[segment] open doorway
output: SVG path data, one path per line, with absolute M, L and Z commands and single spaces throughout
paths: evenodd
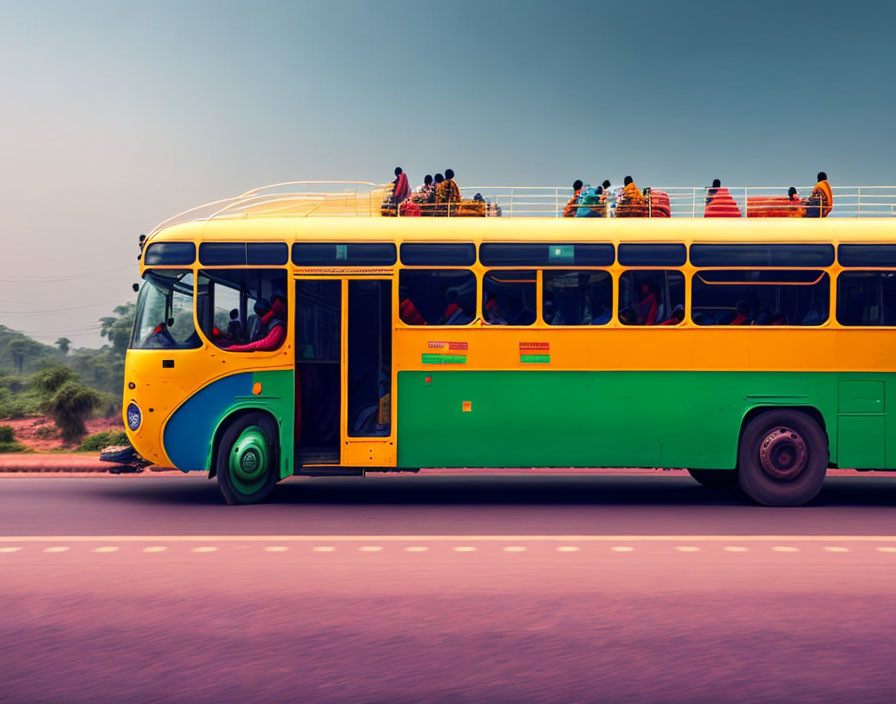
M 341 372 L 341 323 L 342 281 L 337 280 L 300 280 L 296 282 L 296 347 L 295 363 L 296 393 L 295 436 L 297 465 L 336 464 L 340 462 Z

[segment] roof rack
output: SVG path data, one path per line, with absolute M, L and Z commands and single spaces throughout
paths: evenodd
M 351 181 L 288 181 L 255 188 L 237 196 L 207 203 L 184 211 L 162 222 L 151 231 L 150 237 L 161 230 L 184 222 L 265 217 L 379 217 L 391 191 L 391 184 Z M 787 200 L 788 187 L 738 186 L 721 188 L 710 198 L 711 187 L 653 187 L 645 190 L 647 195 L 643 209 L 634 214 L 623 212 L 613 188 L 605 211 L 607 218 L 624 215 L 657 218 L 749 217 L 802 217 L 805 213 L 805 205 Z M 572 194 L 569 187 L 553 186 L 476 186 L 461 188 L 462 199 L 469 202 L 484 200 L 488 207 L 484 208 L 484 216 L 560 218 Z M 896 217 L 896 186 L 839 186 L 833 188 L 834 204 L 830 217 Z M 437 213 L 450 217 L 470 214 L 460 209 Z M 797 190 L 804 201 L 812 191 L 812 186 L 803 186 Z M 588 211 L 588 206 L 579 204 L 576 211 Z M 392 213 L 401 216 L 402 212 L 393 208 Z

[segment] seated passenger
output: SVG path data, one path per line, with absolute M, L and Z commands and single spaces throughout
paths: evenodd
M 759 310 L 756 317 L 752 323 L 752 325 L 769 325 L 771 321 L 772 317 L 772 312 L 768 307 L 764 307 Z
M 506 325 L 508 324 L 505 318 L 501 315 L 494 291 L 489 291 L 484 309 L 484 317 L 486 323 L 494 325 Z
M 589 188 L 584 191 L 580 199 L 580 206 L 577 208 L 576 217 L 606 217 L 606 195 L 602 187 L 599 186 L 594 189 Z
M 833 204 L 833 198 L 832 189 L 829 183 L 825 172 L 819 172 L 817 175 L 817 183 L 809 197 L 805 202 L 806 210 L 804 217 L 809 218 L 827 217 L 831 212 Z
M 616 217 L 644 217 L 647 212 L 647 206 L 646 201 L 642 193 L 634 183 L 631 176 L 626 176 L 624 180 L 624 186 L 621 197 L 616 208 Z
M 711 187 L 707 189 L 707 195 L 705 201 L 705 205 L 709 205 L 718 190 L 721 186 L 721 182 L 720 179 L 714 179 Z
M 240 341 L 242 336 L 242 330 L 239 318 L 239 309 L 232 309 L 229 314 L 229 318 L 230 318 L 226 335 L 234 341 Z
M 676 305 L 673 310 L 671 317 L 659 324 L 662 326 L 672 326 L 677 325 L 683 321 L 684 317 L 684 305 Z
M 407 295 L 407 291 L 403 286 L 399 292 L 400 301 L 399 304 L 399 315 L 401 320 L 408 325 L 427 325 L 427 321 L 420 313 L 414 304 Z
M 228 351 L 271 351 L 279 348 L 286 337 L 287 319 L 287 309 L 286 300 L 281 296 L 274 296 L 270 311 L 262 319 L 264 326 L 264 336 L 256 341 L 240 345 L 234 345 L 228 348 Z
M 637 319 L 637 324 L 642 325 L 652 325 L 656 324 L 658 312 L 658 299 L 656 287 L 651 283 L 646 283 L 641 286 L 640 294 L 642 298 L 636 305 Z
M 453 289 L 449 289 L 446 294 L 446 299 L 448 304 L 439 322 L 440 325 L 463 325 L 468 323 L 472 320 L 466 313 L 457 301 L 458 301 L 457 291 Z
M 436 186 L 436 203 L 456 203 L 461 200 L 460 191 L 454 180 L 454 173 L 452 169 L 447 169 L 443 181 Z
M 255 302 L 253 309 L 255 314 L 249 317 L 247 324 L 247 337 L 250 342 L 254 342 L 264 336 L 265 330 L 263 319 L 270 311 L 271 305 L 266 299 L 260 298 Z
M 785 313 L 781 311 L 777 311 L 773 315 L 769 324 L 773 326 L 778 326 L 787 325 L 788 321 L 787 317 Z
M 583 184 L 582 180 L 575 180 L 572 187 L 573 187 L 574 193 L 572 197 L 568 202 L 564 208 L 562 216 L 565 218 L 574 217 L 576 213 L 575 205 L 577 204 L 581 195 Z
M 746 301 L 741 300 L 736 303 L 735 310 L 735 317 L 727 324 L 736 326 L 749 325 L 750 323 L 750 317 L 751 309 L 749 305 Z
M 629 306 L 622 309 L 619 313 L 619 322 L 625 325 L 634 325 L 638 324 L 637 316 L 637 312 L 634 307 Z

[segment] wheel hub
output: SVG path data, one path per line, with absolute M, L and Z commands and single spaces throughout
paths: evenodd
M 763 471 L 770 477 L 777 480 L 790 481 L 798 477 L 806 467 L 808 463 L 808 448 L 804 439 L 793 429 L 785 427 L 777 427 L 765 436 L 760 446 L 760 461 Z
M 260 490 L 264 485 L 269 468 L 270 452 L 266 438 L 262 430 L 257 426 L 250 426 L 241 433 L 231 450 L 228 465 L 231 479 L 235 487 L 242 493 L 248 495 Z

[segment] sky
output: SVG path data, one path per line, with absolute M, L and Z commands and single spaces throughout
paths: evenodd
M 896 173 L 896 3 L 867 1 L 633 2 L 454 0 L 448 3 L 332 1 L 176 2 L 0 1 L 0 323 L 51 343 L 62 335 L 87 348 L 101 345 L 97 319 L 134 296 L 130 285 L 138 279 L 136 238 L 176 212 L 270 182 L 318 179 L 387 182 L 400 164 L 415 185 L 426 174 L 453 168 L 461 185 L 567 185 L 577 178 L 593 183 L 631 173 L 640 186 L 701 186 L 718 177 L 730 185 L 812 185 L 816 171 L 825 170 L 835 185 L 894 185 Z

